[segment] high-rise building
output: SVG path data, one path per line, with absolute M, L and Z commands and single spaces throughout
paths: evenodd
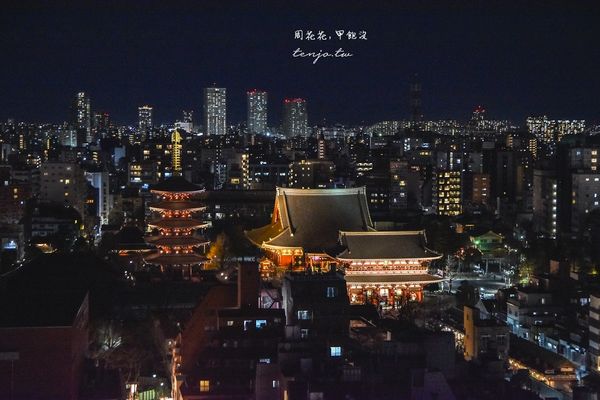
M 557 234 L 558 214 L 558 182 L 556 174 L 552 171 L 548 170 L 534 169 L 533 186 L 533 219 L 535 231 L 549 238 L 556 238 Z
M 267 103 L 268 97 L 267 92 L 254 89 L 247 92 L 247 126 L 250 133 L 263 134 L 267 129 Z
M 138 133 L 142 141 L 151 138 L 152 134 L 152 130 L 153 124 L 152 120 L 153 108 L 147 105 L 145 105 L 138 108 Z
M 182 171 L 181 164 L 181 135 L 178 130 L 174 130 L 171 137 L 172 143 L 172 172 L 174 176 L 181 176 Z
M 98 190 L 98 193 L 96 207 L 96 216 L 99 217 L 101 225 L 108 224 L 108 219 L 109 213 L 112 208 L 112 198 L 109 191 L 109 173 L 106 171 L 99 170 L 101 171 L 85 171 L 85 177 L 92 187 Z
M 40 178 L 40 200 L 45 201 L 51 201 L 70 205 L 76 209 L 83 218 L 84 216 L 85 199 L 87 192 L 87 182 L 84 175 L 84 171 L 77 164 L 56 162 L 46 162 L 41 165 Z
M 105 112 L 94 112 L 93 119 L 93 135 L 95 139 L 106 136 L 110 126 L 110 117 L 109 113 Z
M 487 205 L 489 200 L 490 192 L 490 175 L 481 173 L 472 173 L 472 183 L 471 200 L 473 204 L 482 204 Z
M 79 92 L 76 96 L 73 109 L 74 113 L 73 123 L 75 128 L 77 131 L 77 141 L 78 146 L 82 146 L 87 143 L 92 143 L 91 116 L 91 108 L 90 99 L 85 92 Z
M 600 174 L 585 172 L 575 172 L 571 174 L 572 189 L 571 210 L 571 233 L 576 234 L 581 233 L 589 222 L 587 220 L 587 214 L 592 210 L 600 208 Z
M 436 176 L 434 191 L 436 211 L 438 215 L 455 216 L 462 213 L 462 180 L 460 171 L 456 171 L 438 170 Z
M 209 88 L 205 88 L 204 93 L 204 111 L 205 133 L 208 135 L 225 135 L 227 132 L 226 107 L 226 88 L 221 88 L 211 87 Z
M 306 100 L 301 98 L 287 98 L 284 100 L 283 131 L 284 135 L 288 137 L 301 136 L 306 136 L 308 132 L 308 124 Z
M 596 293 L 592 293 L 590 296 L 589 317 L 589 342 L 590 366 L 592 371 L 596 372 L 600 372 L 600 294 Z

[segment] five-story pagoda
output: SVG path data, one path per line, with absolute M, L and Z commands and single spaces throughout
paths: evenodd
M 194 269 L 202 266 L 206 259 L 203 255 L 209 242 L 201 233 L 202 229 L 207 227 L 208 223 L 200 219 L 193 218 L 204 210 L 205 206 L 197 200 L 198 195 L 204 190 L 201 186 L 191 183 L 179 176 L 173 176 L 153 186 L 150 191 L 156 196 L 157 200 L 148 207 L 158 218 L 151 220 L 147 225 L 152 234 L 145 239 L 156 246 L 160 250 L 145 257 L 146 262 L 153 264 L 160 265 L 162 271 L 181 270 L 183 277 L 190 277 Z

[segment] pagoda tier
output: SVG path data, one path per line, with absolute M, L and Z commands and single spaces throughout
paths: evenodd
M 164 231 L 166 235 L 173 233 L 185 231 L 190 231 L 194 229 L 199 229 L 207 227 L 209 224 L 206 222 L 200 220 L 189 218 L 169 218 L 167 217 L 162 219 L 148 222 L 148 226 L 152 228 L 156 228 Z
M 170 246 L 174 248 L 186 248 L 190 246 L 197 247 L 206 245 L 210 243 L 207 239 L 191 236 L 174 236 L 170 237 L 166 236 L 159 236 L 155 237 L 148 237 L 147 241 L 157 246 Z
M 170 211 L 174 213 L 181 212 L 199 212 L 204 210 L 207 208 L 199 202 L 193 201 L 170 201 L 172 202 L 164 201 L 159 202 L 155 203 L 149 205 L 150 210 L 159 212 L 164 211 Z
M 197 230 L 205 228 L 210 224 L 192 217 L 205 209 L 204 205 L 193 198 L 204 190 L 201 187 L 193 184 L 180 177 L 173 177 L 162 182 L 151 188 L 151 192 L 156 195 L 158 201 L 149 205 L 149 209 L 160 216 L 147 224 L 148 228 L 158 230 L 158 234 L 146 237 L 146 241 L 156 246 L 160 250 L 145 257 L 146 262 L 159 265 L 162 267 L 187 267 L 187 271 L 191 274 L 192 267 L 200 266 L 208 259 L 198 252 L 204 252 L 209 242 L 200 235 L 196 234 Z

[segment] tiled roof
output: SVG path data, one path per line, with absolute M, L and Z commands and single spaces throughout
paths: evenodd
M 277 188 L 273 221 L 270 225 L 247 232 L 249 239 L 257 245 L 267 245 L 281 247 L 301 247 L 306 252 L 325 252 L 336 247 L 340 231 L 368 231 L 374 229 L 369 212 L 364 188 L 338 189 L 301 189 Z
M 198 192 L 204 190 L 202 185 L 193 184 L 182 177 L 178 176 L 174 176 L 166 179 L 156 184 L 151 187 L 151 191 L 172 192 Z
M 440 255 L 426 248 L 426 239 L 423 231 L 383 231 L 379 232 L 340 232 L 341 243 L 344 249 L 336 258 L 342 259 L 363 260 L 387 260 L 429 258 L 440 258 Z

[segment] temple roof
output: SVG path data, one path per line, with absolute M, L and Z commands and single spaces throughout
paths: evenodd
M 389 260 L 412 259 L 437 258 L 442 256 L 426 247 L 426 239 L 424 231 L 379 231 L 377 232 L 340 232 L 340 240 L 341 244 L 344 249 L 341 253 L 337 254 L 337 259 L 352 260 Z
M 187 218 L 168 218 L 155 221 L 150 221 L 148 224 L 149 227 L 155 227 L 161 229 L 172 229 L 176 228 L 185 229 L 191 229 L 203 227 L 207 225 L 207 223 L 203 221 L 195 219 Z
M 151 186 L 151 191 L 166 192 L 199 192 L 204 190 L 203 186 L 191 183 L 184 178 L 179 176 L 173 176 L 162 181 L 156 184 Z
M 249 239 L 258 246 L 291 247 L 301 247 L 306 252 L 325 252 L 336 247 L 340 231 L 374 231 L 367 204 L 365 187 L 345 189 L 303 189 L 277 188 L 273 215 L 272 224 L 246 232 Z
M 365 274 L 356 274 L 346 275 L 345 278 L 347 284 L 392 284 L 429 284 L 443 281 L 445 278 L 429 274 L 373 274 L 366 271 Z
M 181 211 L 190 210 L 188 211 L 201 210 L 207 208 L 202 203 L 194 201 L 161 201 L 149 205 L 149 208 L 153 210 L 160 210 Z

